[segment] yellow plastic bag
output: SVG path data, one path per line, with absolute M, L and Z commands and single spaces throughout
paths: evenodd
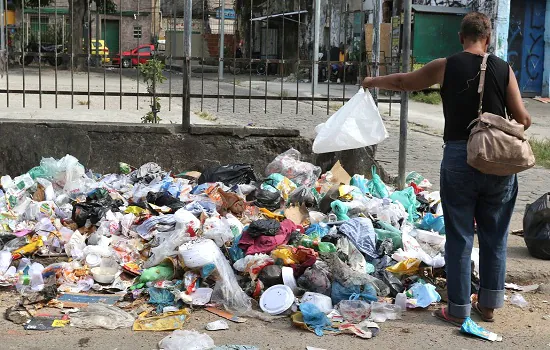
M 292 181 L 285 177 L 284 177 L 282 181 L 278 184 L 276 188 L 280 191 L 281 195 L 285 201 L 287 201 L 289 197 L 290 193 L 292 193 L 297 187 Z
M 404 260 L 392 266 L 386 268 L 387 271 L 398 274 L 414 274 L 419 271 L 419 266 L 422 260 L 411 258 Z
M 148 312 L 146 311 L 139 315 L 138 319 L 136 319 L 133 325 L 133 331 L 170 331 L 178 329 L 182 329 L 190 314 L 189 309 L 183 309 L 178 311 L 165 313 L 159 316 L 149 317 L 145 317 Z
M 292 247 L 286 246 L 280 246 L 271 252 L 271 256 L 276 262 L 279 260 L 286 266 L 287 266 L 300 263 L 296 257 L 294 250 L 296 250 Z

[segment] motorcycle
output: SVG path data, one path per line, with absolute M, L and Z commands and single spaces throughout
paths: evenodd
M 21 57 L 22 63 L 27 66 L 36 61 L 37 62 L 47 63 L 53 66 L 60 66 L 63 62 L 63 53 L 64 55 L 63 45 L 47 44 L 39 44 L 35 42 L 30 42 L 27 46 L 25 50 L 25 55 Z M 54 56 L 57 51 L 57 58 Z M 37 57 L 40 52 L 41 57 Z M 31 53 L 31 56 L 26 54 Z

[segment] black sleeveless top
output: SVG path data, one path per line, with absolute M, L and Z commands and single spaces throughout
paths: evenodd
M 470 131 L 467 126 L 476 118 L 480 96 L 477 92 L 479 81 L 480 66 L 484 57 L 466 52 L 462 52 L 447 58 L 443 84 L 441 91 L 445 121 L 444 136 L 444 142 L 453 141 L 468 140 Z M 483 104 L 483 111 L 504 116 L 506 111 L 506 93 L 509 80 L 509 63 L 493 55 L 489 56 L 487 66 Z

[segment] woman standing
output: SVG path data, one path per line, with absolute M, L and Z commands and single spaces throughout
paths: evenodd
M 425 89 L 440 83 L 445 122 L 444 137 L 444 152 L 441 168 L 440 186 L 446 233 L 445 257 L 447 277 L 448 307 L 437 311 L 434 315 L 442 320 L 458 326 L 469 316 L 472 308 L 487 322 L 494 321 L 493 311 L 503 306 L 505 287 L 507 240 L 508 230 L 518 191 L 517 175 L 507 176 L 486 175 L 469 166 L 467 162 L 467 142 L 470 133 L 469 124 L 478 117 L 480 68 L 491 38 L 491 25 L 488 16 L 474 11 L 463 18 L 459 37 L 464 51 L 449 57 L 436 59 L 417 71 L 365 79 L 362 87 L 401 91 L 415 91 Z M 527 129 L 531 123 L 531 119 L 523 104 L 515 75 L 507 63 L 494 55 L 488 56 L 483 102 L 483 111 L 503 116 L 507 113 Z M 470 301 L 471 287 L 471 256 L 476 220 L 480 251 L 480 288 L 477 302 L 472 305 Z

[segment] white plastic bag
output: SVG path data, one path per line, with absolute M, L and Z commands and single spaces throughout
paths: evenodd
M 174 332 L 160 341 L 158 345 L 160 349 L 167 350 L 203 350 L 213 348 L 215 344 L 212 338 L 206 334 L 200 333 L 194 330 L 175 330 Z
M 317 134 L 313 146 L 313 152 L 318 154 L 359 148 L 374 145 L 379 143 L 388 137 L 387 132 L 374 101 L 369 91 L 365 91 L 361 87 L 359 92 L 354 96 L 341 108 L 328 119 L 326 123 L 320 125 L 316 128 Z

